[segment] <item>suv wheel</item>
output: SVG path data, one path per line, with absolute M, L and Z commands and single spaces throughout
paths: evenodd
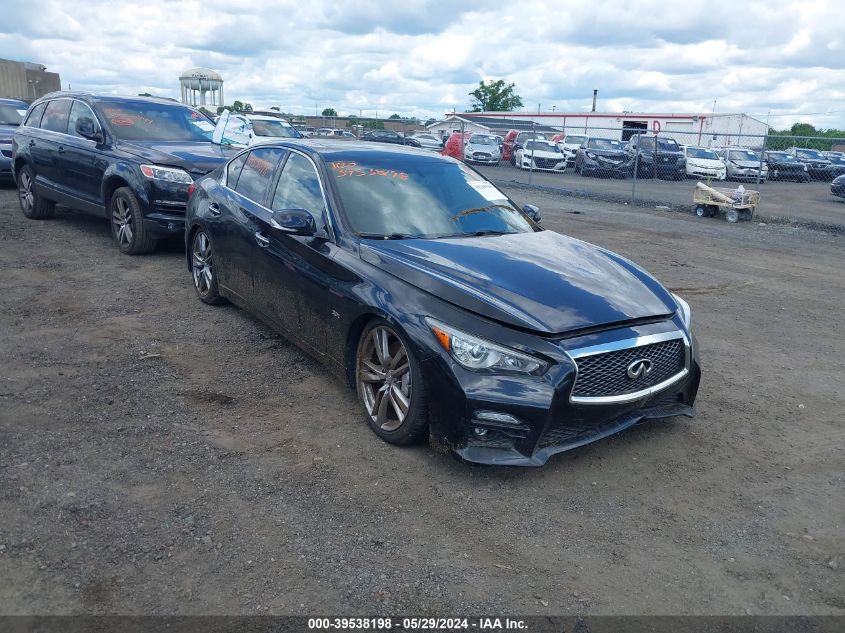
M 36 193 L 34 177 L 32 170 L 28 165 L 23 165 L 17 175 L 17 186 L 19 195 L 19 199 L 22 211 L 25 217 L 32 219 L 48 219 L 54 216 L 55 208 L 55 202 L 47 199 Z
M 156 241 L 147 235 L 143 222 L 143 215 L 136 197 L 129 187 L 121 187 L 115 191 L 112 197 L 110 207 L 110 221 L 113 235 L 121 252 L 125 254 L 136 255 L 150 253 L 156 249 Z

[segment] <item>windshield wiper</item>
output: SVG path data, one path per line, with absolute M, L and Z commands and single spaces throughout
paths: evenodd
M 455 220 L 465 216 L 490 210 L 496 208 L 501 208 L 509 210 L 513 210 L 513 206 L 502 204 L 493 204 L 485 206 L 467 209 L 459 213 L 451 218 L 451 220 Z
M 408 239 L 417 239 L 421 237 L 418 235 L 414 235 L 398 233 L 384 234 L 369 234 L 363 233 L 358 235 L 363 239 L 397 240 Z

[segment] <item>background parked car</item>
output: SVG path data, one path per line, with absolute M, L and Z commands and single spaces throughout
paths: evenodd
M 24 102 L 12 99 L 0 99 L 0 179 L 12 179 L 13 134 L 15 130 L 20 124 L 29 106 Z
M 840 197 L 845 198 L 845 174 L 834 179 L 831 185 L 831 191 L 832 195 Z
M 135 255 L 154 251 L 158 240 L 180 234 L 184 229 L 184 216 L 190 187 L 196 178 L 204 175 L 225 161 L 232 152 L 210 140 L 215 126 L 203 113 L 172 100 L 137 97 L 98 96 L 88 93 L 56 92 L 34 102 L 14 136 L 14 171 L 23 213 L 31 219 L 52 218 L 56 202 L 108 218 L 117 244 L 123 253 Z
M 587 138 L 579 148 L 576 154 L 575 168 L 577 173 L 583 176 L 595 174 L 625 178 L 629 175 L 632 169 L 633 162 L 626 152 L 623 144 L 620 140 L 605 138 Z
M 712 178 L 718 180 L 726 180 L 726 169 L 724 164 L 718 155 L 709 148 L 685 146 L 681 149 L 683 149 L 685 160 L 685 175 L 693 177 Z
M 435 151 L 441 151 L 443 147 L 442 141 L 431 133 L 421 132 L 413 133 L 405 139 L 405 144 L 412 146 Z
M 750 149 L 738 147 L 729 147 L 720 149 L 717 153 L 722 159 L 726 167 L 727 177 L 728 180 L 744 181 L 756 181 L 759 175 L 761 182 L 766 180 L 769 174 L 768 167 L 764 161 L 761 168 L 761 159 L 760 155 Z
M 678 143 L 673 138 L 650 135 L 639 135 L 631 137 L 625 148 L 630 160 L 634 162 L 638 177 L 660 177 L 680 180 L 684 178 L 686 174 L 685 160 L 684 153 Z
M 258 115 L 253 113 L 242 115 L 252 124 L 253 132 L 257 138 L 252 142 L 264 142 L 268 140 L 282 138 L 301 138 L 302 136 L 299 131 L 282 118 L 266 115 Z
M 502 152 L 502 159 L 508 161 L 513 165 L 516 165 L 515 158 L 515 152 L 529 139 L 546 139 L 546 135 L 543 133 L 527 131 L 510 130 L 504 138 Z
M 552 137 L 552 140 L 557 143 L 567 158 L 568 167 L 574 166 L 577 151 L 582 144 L 588 137 L 585 135 L 560 133 Z
M 522 169 L 528 169 L 563 172 L 566 168 L 567 164 L 566 156 L 557 144 L 551 141 L 536 139 L 530 139 L 517 149 L 515 158 L 516 166 Z
M 362 135 L 361 140 L 376 142 L 398 144 L 405 144 L 405 140 L 403 136 L 392 130 L 372 130 Z
M 793 155 L 787 152 L 772 151 L 764 152 L 764 161 L 768 169 L 768 175 L 770 180 L 790 180 L 798 182 L 809 182 L 810 178 L 808 171 L 807 165 L 801 162 Z
M 467 132 L 453 132 L 447 139 L 441 152 L 442 154 L 462 161 L 464 157 L 464 147 L 473 133 Z
M 819 151 L 814 149 L 793 147 L 786 151 L 794 156 L 801 162 L 807 165 L 808 170 L 810 177 L 819 180 L 829 180 L 831 161 Z
M 470 163 L 475 163 L 489 165 L 498 165 L 501 157 L 499 145 L 494 136 L 488 134 L 472 133 L 464 147 L 464 161 Z
M 832 153 L 825 153 L 825 157 L 829 160 L 830 164 L 825 170 L 825 180 L 831 181 L 837 177 L 845 174 L 845 155 L 838 153 L 830 152 Z

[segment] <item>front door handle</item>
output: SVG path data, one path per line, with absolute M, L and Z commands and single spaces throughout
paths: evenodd
M 60 145 L 59 147 L 58 145 L 57 152 L 60 154 L 64 153 L 64 147 Z
M 30 140 L 29 143 L 29 147 L 34 147 L 36 144 L 35 140 Z
M 208 205 L 208 209 L 211 215 L 216 216 L 214 217 L 221 215 L 221 210 L 217 202 L 212 202 Z
M 259 231 L 254 234 L 257 242 L 260 247 L 265 248 L 269 246 L 270 240 Z

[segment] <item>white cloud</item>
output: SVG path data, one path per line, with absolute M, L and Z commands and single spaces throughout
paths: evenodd
M 353 3 L 234 0 L 147 0 L 143 3 L 105 0 L 70 3 L 57 0 L 5 0 L 0 31 L 0 56 L 42 63 L 61 74 L 64 86 L 112 93 L 178 95 L 178 76 L 186 67 L 209 66 L 223 73 L 227 97 L 304 114 L 330 105 L 342 113 L 374 112 L 426 116 L 469 107 L 468 93 L 483 78 L 514 82 L 528 110 L 556 108 L 557 112 L 588 110 L 594 88 L 598 88 L 600 110 L 709 111 L 715 98 L 719 111 L 772 112 L 772 122 L 783 127 L 800 118 L 825 126 L 845 128 L 845 112 L 800 117 L 796 113 L 819 113 L 842 110 L 845 37 L 839 4 L 830 0 L 746 0 L 739 9 L 735 1 L 717 0 L 705 3 L 668 3 L 656 0 L 627 0 L 559 5 L 533 0 L 498 5 L 476 1 L 423 0 L 403 3 L 368 0 Z

